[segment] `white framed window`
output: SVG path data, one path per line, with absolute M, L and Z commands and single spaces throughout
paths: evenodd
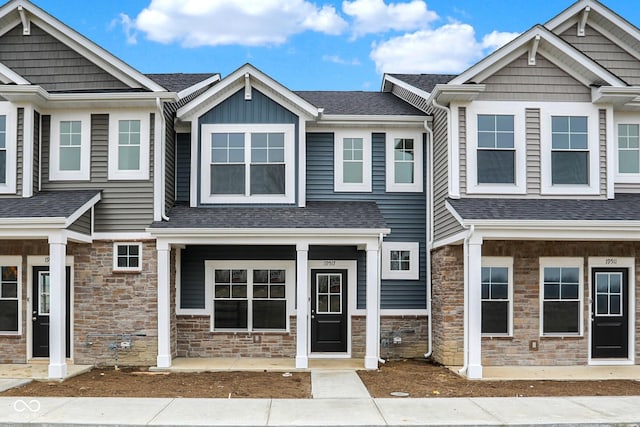
M 640 115 L 629 113 L 617 113 L 615 119 L 615 127 L 614 125 L 616 143 L 615 166 L 611 166 L 615 168 L 616 174 L 615 181 L 621 183 L 640 183 Z
M 466 150 L 467 166 L 466 170 L 467 184 L 467 194 L 526 194 L 526 136 L 525 113 L 527 107 L 520 103 L 486 102 L 482 101 L 472 103 L 467 110 L 467 145 Z
M 212 289 L 211 331 L 287 331 L 289 327 L 289 318 L 291 314 L 295 283 L 295 263 L 291 261 L 205 261 L 205 268 L 206 281 Z
M 202 125 L 201 202 L 206 203 L 293 203 L 295 199 L 295 129 L 293 124 L 253 124 L 249 125 Z
M 371 132 L 355 131 L 343 131 L 335 133 L 334 154 L 334 191 L 339 192 L 372 192 L 372 175 L 371 168 L 372 164 L 371 137 Z
M 0 257 L 0 335 L 17 335 L 21 334 L 22 279 L 21 267 L 22 265 L 22 258 L 18 256 L 9 256 L 5 257 Z
M 118 112 L 109 114 L 109 145 L 108 180 L 149 180 L 150 134 L 150 112 Z
M 581 336 L 583 332 L 583 316 L 584 258 L 540 258 L 540 326 L 541 336 Z
M 382 242 L 382 266 L 381 279 L 412 280 L 419 280 L 419 242 Z
M 553 195 L 596 195 L 600 193 L 599 138 L 599 120 L 597 108 L 591 105 L 571 104 L 558 103 L 558 105 L 549 105 L 541 111 L 541 140 L 542 193 Z
M 15 109 L 7 102 L 0 102 L 0 194 L 8 194 L 16 192 L 16 173 L 17 151 L 16 126 Z
M 513 332 L 513 258 L 509 257 L 483 257 L 481 271 L 481 312 L 482 318 L 481 331 L 484 336 L 512 336 Z
M 386 134 L 386 192 L 423 192 L 423 137 L 421 132 L 390 132 Z
M 88 181 L 90 177 L 90 165 L 91 139 L 90 130 L 91 122 L 89 113 L 79 113 L 53 113 L 51 119 L 49 179 L 53 181 Z
M 113 246 L 113 271 L 130 272 L 140 272 L 142 269 L 142 243 L 138 242 L 116 242 Z

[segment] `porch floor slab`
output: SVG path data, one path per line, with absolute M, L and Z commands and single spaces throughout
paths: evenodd
M 488 366 L 483 366 L 483 380 L 640 380 L 640 365 L 621 365 L 615 366 L 609 365 L 605 366 L 593 365 L 587 366 L 502 366 L 498 367 Z M 458 368 L 450 367 L 454 372 L 458 372 Z
M 48 379 L 48 363 L 39 363 L 19 364 L 0 364 L 0 379 L 27 379 L 43 381 Z M 67 374 L 66 378 L 68 378 L 85 373 L 91 370 L 94 366 L 90 365 L 83 365 L 67 364 Z
M 172 366 L 167 369 L 151 368 L 151 370 L 158 370 L 174 372 L 195 372 L 218 371 L 270 371 L 277 372 L 300 371 L 323 370 L 359 370 L 364 369 L 364 359 L 309 359 L 308 369 L 297 369 L 295 366 L 295 359 L 291 358 L 176 358 L 172 360 Z

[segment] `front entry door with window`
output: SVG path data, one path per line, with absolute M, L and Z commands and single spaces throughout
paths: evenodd
M 312 270 L 311 291 L 311 352 L 347 352 L 347 321 L 348 317 L 347 308 L 347 270 Z
M 49 357 L 49 336 L 50 314 L 50 275 L 48 266 L 33 266 L 32 285 L 33 285 L 32 294 L 32 338 L 33 336 L 32 349 L 33 357 Z M 71 274 L 70 267 L 66 267 L 66 357 L 70 357 L 70 314 Z
M 628 269 L 620 269 L 600 268 L 593 270 L 592 275 L 592 358 L 628 358 L 628 321 L 629 317 L 628 290 Z

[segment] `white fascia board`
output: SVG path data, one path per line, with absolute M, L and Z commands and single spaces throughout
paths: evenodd
M 391 76 L 385 74 L 382 87 L 384 88 L 384 82 L 388 81 L 394 85 L 405 89 L 421 97 L 426 100 L 430 97 L 430 93 L 409 84 L 403 81 Z
M 571 220 L 498 220 L 492 219 L 488 220 L 468 219 L 463 222 L 463 226 L 474 226 L 476 230 L 481 229 L 523 230 L 527 229 L 532 230 L 553 230 L 578 231 L 582 232 L 593 231 L 620 231 L 631 232 L 637 236 L 640 234 L 640 221 L 619 221 L 583 220 L 579 221 Z
M 0 80 L 4 84 L 10 84 L 12 83 L 18 85 L 30 85 L 31 83 L 15 72 L 3 64 L 0 63 Z
M 25 229 L 34 228 L 40 229 L 47 228 L 62 229 L 66 227 L 66 217 L 29 217 L 27 218 L 21 217 L 15 218 L 0 218 L 0 229 L 9 229 L 13 228 L 17 229 L 27 228 Z
M 182 99 L 212 84 L 221 80 L 221 75 L 217 73 L 212 76 L 196 84 L 186 88 L 181 91 L 177 93 L 178 99 Z
M 592 88 L 592 103 L 601 103 L 621 105 L 637 101 L 640 97 L 640 87 L 636 86 L 624 87 L 612 87 L 607 86 L 603 87 L 596 87 Z
M 428 116 L 426 114 L 417 116 L 409 115 L 327 115 L 325 114 L 312 125 L 323 125 L 359 127 L 372 125 L 375 126 L 418 126 L 422 127 Z
M 452 215 L 461 226 L 466 227 L 465 221 L 459 214 L 450 204 L 449 202 L 445 200 L 445 206 L 446 208 Z
M 225 92 L 231 87 L 239 87 L 244 86 L 245 76 L 247 72 L 252 80 L 252 85 L 259 83 L 255 88 L 267 88 L 289 102 L 302 112 L 311 117 L 317 117 L 319 114 L 318 107 L 314 106 L 265 74 L 260 71 L 250 64 L 246 64 L 223 79 L 217 84 L 178 110 L 177 117 L 181 120 L 190 120 L 209 110 L 226 99 L 229 96 L 233 95 L 234 91 L 223 97 L 216 96 Z
M 232 236 L 267 237 L 280 236 L 303 237 L 312 237 L 319 236 L 330 239 L 334 237 L 357 236 L 359 237 L 366 236 L 378 238 L 380 234 L 387 235 L 391 233 L 391 229 L 387 228 L 377 229 L 343 229 L 327 228 L 323 229 L 315 228 L 250 228 L 244 229 L 232 228 L 148 228 L 146 230 L 150 235 L 159 237 L 168 236 L 185 236 L 210 237 L 223 237 L 228 238 Z
M 71 215 L 67 219 L 65 224 L 67 228 L 70 226 L 90 209 L 98 203 L 101 199 L 101 193 L 98 193 L 83 205 L 79 208 Z
M 93 243 L 93 238 L 89 235 L 85 235 L 81 233 L 75 232 L 70 230 L 66 230 L 65 233 L 67 237 L 68 240 L 71 241 L 79 243 Z
M 475 100 L 480 94 L 486 90 L 486 85 L 482 84 L 437 84 L 428 100 L 429 105 L 434 100 L 441 104 L 449 104 L 452 102 L 469 102 Z
M 50 33 L 71 48 L 123 82 L 133 87 L 142 86 L 154 92 L 167 92 L 165 89 L 138 71 L 82 35 L 55 18 L 29 1 L 19 0 L 14 3 L 7 4 L 7 9 L 0 9 L 0 18 L 7 14 L 12 12 L 20 6 L 29 14 L 29 18 L 45 31 Z

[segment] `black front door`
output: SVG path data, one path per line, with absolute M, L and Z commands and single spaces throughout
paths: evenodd
M 592 276 L 592 358 L 628 358 L 628 313 L 629 309 L 628 298 L 628 269 L 597 268 L 593 269 Z
M 347 270 L 312 270 L 311 290 L 311 352 L 347 352 L 347 347 Z
M 49 357 L 50 292 L 50 275 L 48 266 L 34 266 L 32 273 L 32 315 L 33 357 Z M 66 357 L 70 357 L 70 293 L 71 274 L 70 267 L 66 267 Z

